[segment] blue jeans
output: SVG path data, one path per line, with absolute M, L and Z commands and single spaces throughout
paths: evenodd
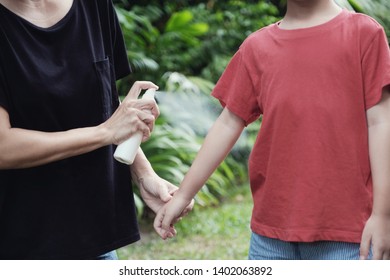
M 338 242 L 330 241 L 304 242 L 287 242 L 262 236 L 252 232 L 248 259 L 251 260 L 358 260 L 360 255 L 359 251 L 361 247 L 359 243 Z
M 110 252 L 109 252 L 98 257 L 97 260 L 118 260 L 118 257 L 116 252 L 115 250 Z

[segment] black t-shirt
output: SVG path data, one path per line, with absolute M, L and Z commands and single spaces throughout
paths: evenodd
M 50 28 L 37 27 L 0 5 L 0 105 L 8 111 L 12 127 L 51 132 L 98 125 L 108 118 L 119 104 L 114 81 L 130 73 L 124 42 L 111 0 L 86 1 L 74 0 L 71 9 L 63 19 Z M 0 171 L 0 259 L 89 259 L 136 241 L 139 237 L 129 167 L 113 160 L 113 146 L 108 146 L 89 153 L 34 168 Z

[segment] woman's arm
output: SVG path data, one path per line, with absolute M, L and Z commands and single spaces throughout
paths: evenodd
M 382 99 L 379 103 L 367 111 L 367 116 L 369 131 L 369 150 L 371 169 L 373 184 L 373 209 L 372 214 L 367 222 L 363 233 L 361 245 L 361 259 L 367 258 L 370 247 L 372 245 L 373 255 L 373 259 L 390 259 L 390 86 L 384 90 Z
M 155 118 L 158 114 L 158 109 L 156 103 L 152 100 L 135 100 L 142 89 L 153 88 L 158 88 L 153 83 L 147 82 L 136 82 L 130 90 L 128 95 L 110 119 L 100 125 L 93 127 L 74 129 L 67 131 L 50 133 L 16 128 L 11 127 L 9 116 L 8 112 L 4 108 L 0 107 L 0 169 L 8 169 L 25 168 L 37 166 L 74 156 L 86 153 L 110 144 L 118 144 L 128 138 L 136 131 L 142 131 L 145 139 L 149 137 Z M 153 115 L 141 111 L 147 108 L 152 108 Z
M 160 211 L 156 217 L 154 225 L 156 230 L 164 240 L 169 231 L 174 220 L 179 217 L 186 205 L 190 202 L 231 150 L 241 134 L 245 126 L 244 121 L 226 108 L 225 108 L 208 133 L 203 144 L 194 161 L 190 169 L 183 179 L 179 189 L 168 204 Z

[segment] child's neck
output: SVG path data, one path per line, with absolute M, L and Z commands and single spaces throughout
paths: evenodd
M 336 16 L 340 13 L 341 9 L 333 0 L 287 0 L 287 11 L 285 16 L 281 22 L 279 26 L 282 29 L 295 29 L 312 27 L 318 25 L 322 24 L 330 20 Z

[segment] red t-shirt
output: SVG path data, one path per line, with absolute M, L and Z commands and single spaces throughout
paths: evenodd
M 382 27 L 370 17 L 345 10 L 327 23 L 313 27 L 293 30 L 281 30 L 277 23 L 261 29 L 248 37 L 232 59 L 213 91 L 213 96 L 220 100 L 221 104 L 240 117 L 248 124 L 263 115 L 262 125 L 249 159 L 249 174 L 254 203 L 251 224 L 252 230 L 258 234 L 287 241 L 311 242 L 321 240 L 360 242 L 363 228 L 372 211 L 372 184 L 368 148 L 368 131 L 366 117 L 366 110 L 378 103 L 384 86 L 390 84 L 390 57 L 388 43 Z

